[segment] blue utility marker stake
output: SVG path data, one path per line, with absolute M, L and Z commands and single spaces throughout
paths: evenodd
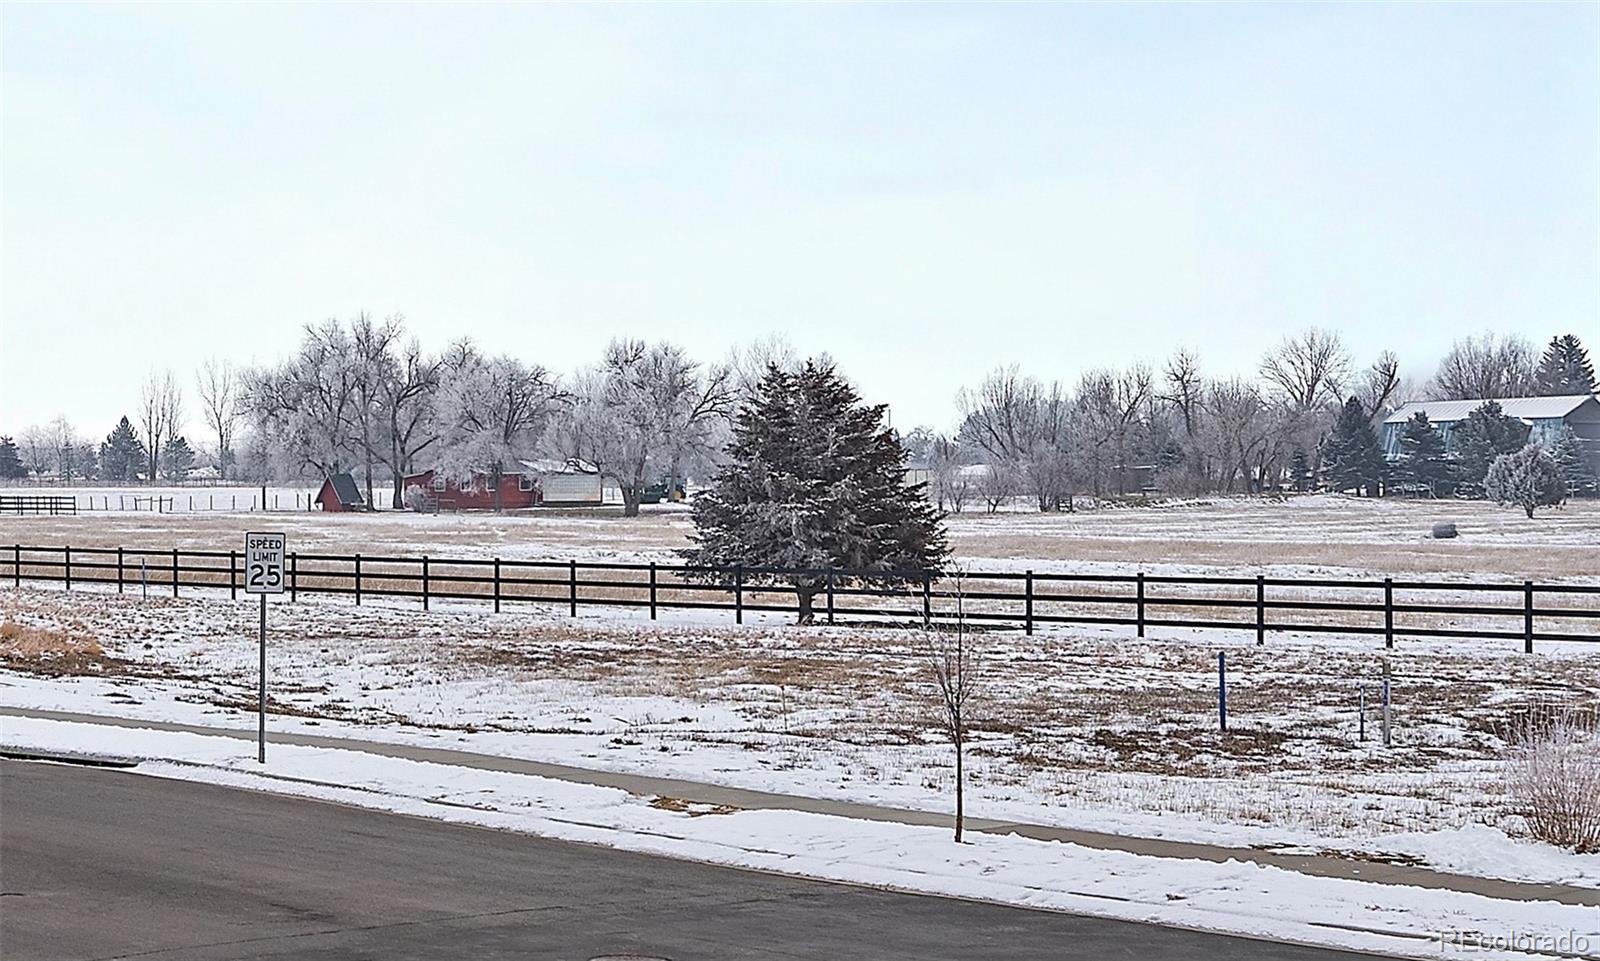
M 1222 732 L 1227 732 L 1227 705 L 1225 652 L 1219 652 L 1218 659 L 1218 699 L 1220 728 Z

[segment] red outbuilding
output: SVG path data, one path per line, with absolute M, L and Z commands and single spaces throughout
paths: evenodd
M 353 477 L 346 471 L 327 478 L 314 501 L 326 512 L 365 511 L 369 509 Z

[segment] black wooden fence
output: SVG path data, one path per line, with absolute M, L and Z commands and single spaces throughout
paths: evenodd
M 797 614 L 796 578 L 816 585 L 815 617 L 830 624 L 872 622 L 949 624 L 956 616 L 958 598 L 964 620 L 976 627 L 1033 630 L 1040 625 L 1124 625 L 1143 637 L 1150 627 L 1201 628 L 1252 632 L 1259 645 L 1269 632 L 1346 634 L 1382 637 L 1388 648 L 1400 637 L 1519 639 L 1530 653 L 1535 641 L 1600 642 L 1600 586 L 1522 583 L 1444 582 L 1389 578 L 1361 579 L 966 571 L 959 578 L 926 572 L 712 568 L 675 564 L 290 553 L 285 591 L 292 602 L 302 593 L 351 596 L 356 604 L 373 597 L 413 598 L 426 611 L 434 600 L 479 600 L 499 611 L 505 604 L 540 603 L 565 606 L 574 617 L 580 605 L 646 609 L 653 620 L 661 610 L 730 610 L 739 624 L 748 612 Z M 175 598 L 182 587 L 220 589 L 237 598 L 242 586 L 241 551 L 13 546 L 0 549 L 0 583 L 115 584 L 118 590 L 169 591 Z
M 0 495 L 0 514 L 76 515 L 78 511 L 76 498 L 71 496 L 53 495 Z

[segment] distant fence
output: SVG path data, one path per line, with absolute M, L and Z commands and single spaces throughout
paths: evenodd
M 143 495 L 135 493 L 101 494 L 88 493 L 65 499 L 84 500 L 84 511 L 129 511 L 163 513 L 215 513 L 309 511 L 313 508 L 315 493 L 270 493 L 266 496 L 251 494 L 202 492 L 193 494 L 161 494 Z
M 52 495 L 0 495 L 0 514 L 77 515 L 77 503 L 75 497 Z
M 828 624 L 887 620 L 898 623 L 950 624 L 959 598 L 966 622 L 976 627 L 1020 629 L 1031 634 L 1039 625 L 1122 625 L 1143 636 L 1150 627 L 1219 629 L 1252 633 L 1259 645 L 1269 632 L 1328 633 L 1381 637 L 1388 648 L 1400 637 L 1519 640 L 1530 653 L 1536 641 L 1600 642 L 1600 586 L 1517 583 L 1451 583 L 1396 579 L 1340 579 L 966 571 L 957 579 L 926 572 L 711 568 L 676 564 L 514 560 L 290 553 L 287 593 L 293 602 L 300 593 L 351 596 L 356 604 L 373 597 L 413 598 L 426 610 L 434 600 L 468 600 L 501 605 L 535 603 L 565 606 L 574 617 L 581 606 L 634 608 L 656 618 L 660 610 L 726 610 L 741 624 L 747 612 L 798 614 L 798 601 L 793 584 L 772 581 L 805 578 L 818 586 L 813 616 Z M 176 598 L 181 587 L 224 589 L 236 598 L 242 586 L 240 551 L 13 546 L 0 549 L 0 583 L 115 584 L 119 590 L 170 591 Z

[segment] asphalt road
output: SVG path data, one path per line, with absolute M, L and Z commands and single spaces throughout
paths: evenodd
M 606 955 L 646 955 L 675 959 L 870 959 L 876 961 L 1085 958 L 1327 961 L 1352 955 L 1165 928 L 785 878 L 278 796 L 106 770 L 0 760 L 0 956 L 7 960 L 108 958 L 193 959 L 285 958 L 445 961 L 449 959 L 588 959 Z

